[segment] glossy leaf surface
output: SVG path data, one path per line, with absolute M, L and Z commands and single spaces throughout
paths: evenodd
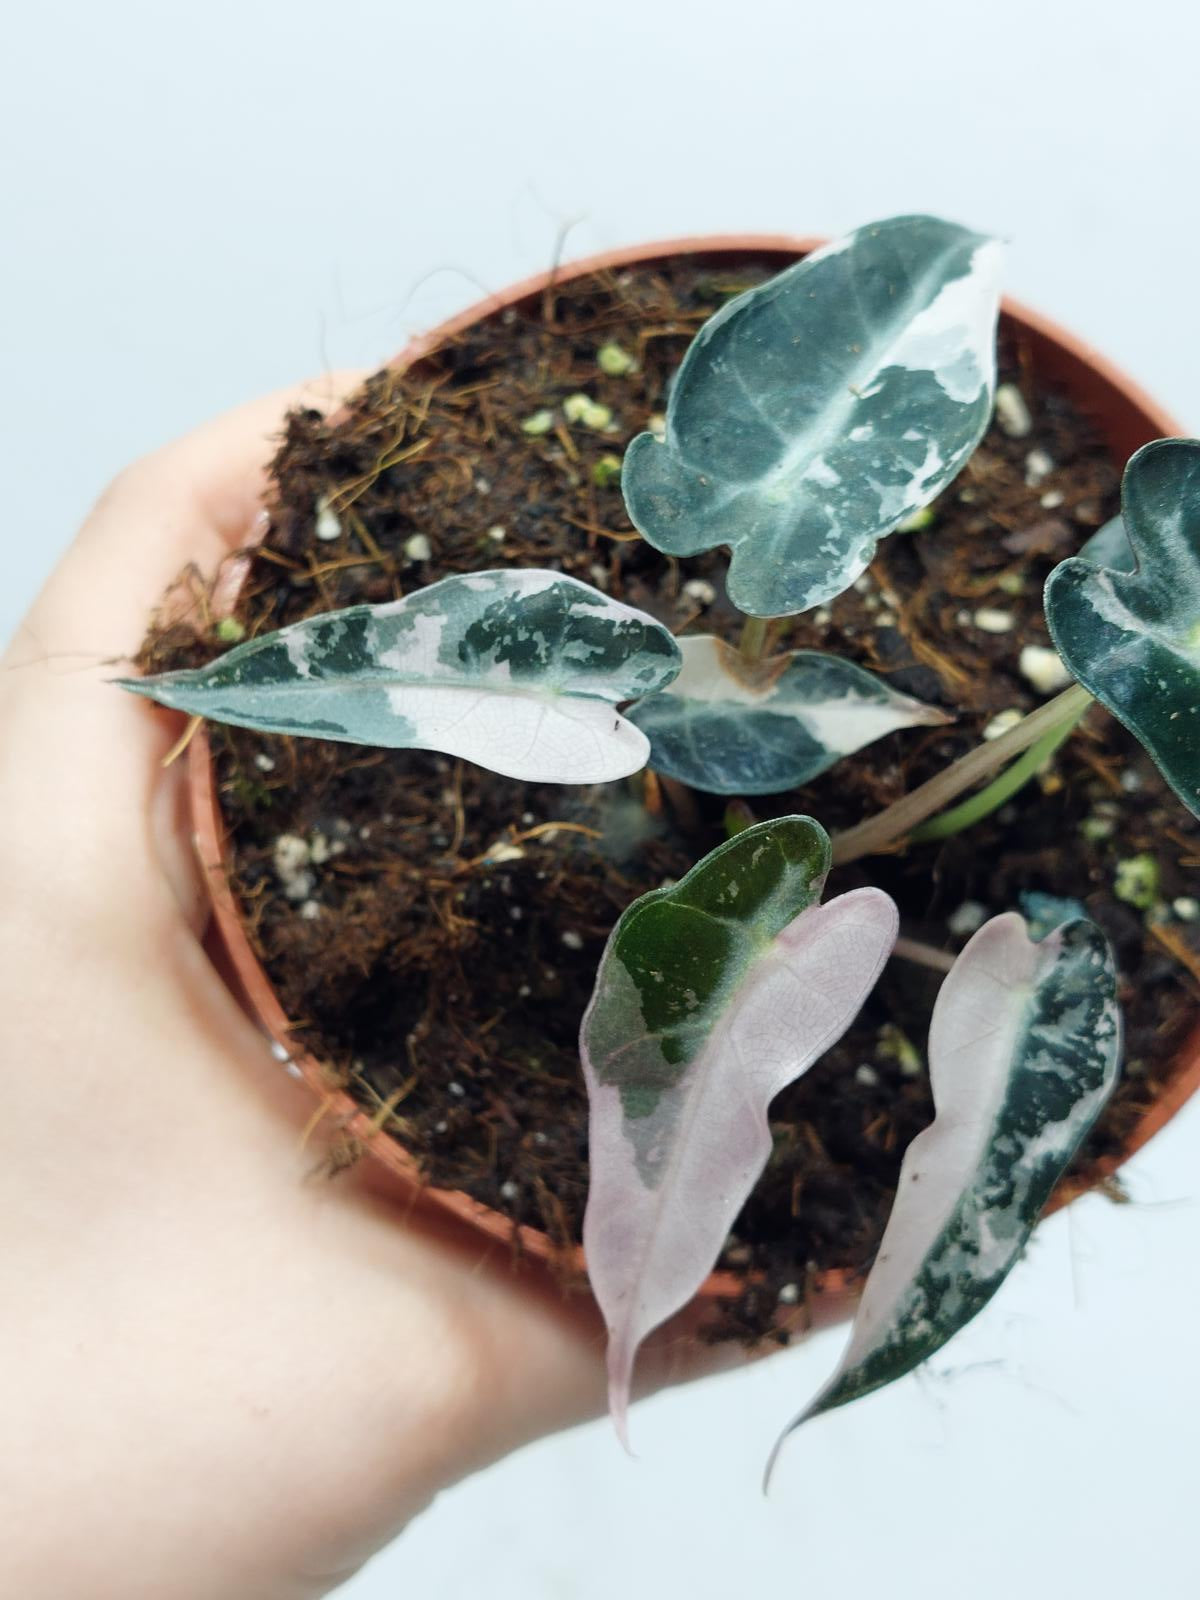
M 712 852 L 676 885 L 644 896 L 623 914 L 610 939 L 581 1032 L 581 1050 L 590 1098 L 590 1189 L 583 1233 L 589 1276 L 609 1328 L 610 1407 L 623 1437 L 635 1351 L 648 1333 L 690 1299 L 713 1266 L 736 1215 L 770 1155 L 767 1104 L 841 1035 L 870 991 L 896 937 L 896 910 L 887 896 L 874 889 L 855 890 L 821 907 L 817 903 L 829 864 L 829 838 L 811 818 L 791 817 L 751 826 Z
M 897 1197 L 838 1372 L 793 1426 L 878 1389 L 925 1361 L 986 1305 L 1016 1262 L 1056 1183 L 1116 1084 L 1121 1037 L 1113 960 L 1104 936 L 1091 921 L 1066 922 L 1038 944 L 1031 941 L 1021 916 L 1009 912 L 986 923 L 966 945 L 939 992 L 930 1029 L 929 1060 L 936 1117 L 911 1144 L 902 1163 Z
M 706 322 L 689 348 L 670 395 L 664 439 L 640 434 L 626 451 L 622 484 L 631 519 L 651 545 L 679 556 L 727 545 L 732 548 L 728 596 L 742 612 L 762 617 L 797 613 L 835 597 L 864 572 L 879 539 L 943 490 L 964 464 L 988 426 L 994 390 L 999 245 L 975 233 L 932 217 L 910 215 L 861 228 L 732 301 Z
M 669 688 L 639 702 L 625 713 L 651 741 L 650 765 L 659 772 L 706 792 L 734 795 L 777 793 L 808 782 L 843 757 L 896 730 L 919 724 L 943 724 L 953 720 L 941 711 L 890 689 L 884 680 L 837 656 L 801 650 L 748 668 L 735 649 L 714 636 L 687 636 L 680 640 L 683 663 L 680 674 Z
M 236 647 L 206 667 L 122 682 L 123 687 L 185 712 L 245 727 L 384 747 L 428 749 L 459 756 L 512 778 L 585 785 L 623 777 L 644 766 L 649 750 L 647 738 L 614 710 L 614 704 L 663 688 L 678 672 L 680 655 L 672 635 L 653 619 L 560 572 L 514 569 L 448 578 L 398 601 L 315 616 Z
M 1051 574 L 1045 589 L 1046 618 L 1057 650 L 1075 677 L 1137 736 L 1184 805 L 1200 816 L 1200 441 L 1176 439 L 1152 442 L 1130 459 L 1122 484 L 1122 523 L 1137 567 L 1097 565 L 1084 554 L 1062 562 Z

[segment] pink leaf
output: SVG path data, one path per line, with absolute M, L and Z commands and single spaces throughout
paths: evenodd
M 634 1357 L 647 1334 L 690 1300 L 714 1265 L 733 1221 L 763 1169 L 772 1148 L 766 1112 L 771 1099 L 842 1036 L 875 983 L 897 935 L 897 910 L 884 892 L 864 887 L 817 907 L 827 861 L 827 839 L 811 820 L 791 818 L 750 828 L 717 850 L 674 887 L 640 899 L 614 929 L 582 1030 L 581 1047 L 591 1102 L 590 1145 L 591 1185 L 583 1233 L 589 1276 L 608 1325 L 610 1408 L 623 1442 Z

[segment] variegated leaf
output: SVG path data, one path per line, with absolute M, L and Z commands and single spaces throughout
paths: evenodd
M 1065 561 L 1052 572 L 1045 588 L 1045 615 L 1058 652 L 1076 678 L 1139 738 L 1185 807 L 1200 816 L 1200 441 L 1176 439 L 1152 442 L 1136 453 L 1127 465 L 1122 486 L 1122 521 L 1137 567 L 1097 565 L 1085 554 Z
M 964 948 L 938 994 L 929 1035 L 929 1062 L 936 1113 L 934 1122 L 912 1142 L 903 1160 L 894 1207 L 863 1294 L 845 1356 L 832 1380 L 790 1428 L 884 1386 L 931 1356 L 990 1300 L 1020 1255 L 1051 1191 L 1116 1084 L 1121 1034 L 1113 958 L 1101 931 L 1085 919 L 1065 923 L 1038 944 L 1031 941 L 1021 916 L 1009 912 L 986 923 Z
M 1102 567 L 1125 573 L 1133 572 L 1137 564 L 1125 530 L 1122 518 L 1117 515 L 1101 526 L 1084 544 L 1077 553 L 1078 559 L 1084 560 L 1096 567 Z
M 581 1052 L 590 1096 L 590 1186 L 583 1241 L 591 1283 L 608 1325 L 610 1405 L 622 1438 L 635 1354 L 645 1335 L 689 1300 L 712 1268 L 732 1223 L 771 1152 L 766 1107 L 777 1092 L 801 1073 L 846 1030 L 875 981 L 896 937 L 896 908 L 883 892 L 864 888 L 817 906 L 830 858 L 829 837 L 810 818 L 790 817 L 751 826 L 715 850 L 674 886 L 643 896 L 623 914 L 611 936 L 581 1031 Z
M 797 613 L 836 597 L 865 570 L 879 539 L 944 489 L 967 460 L 988 425 L 994 388 L 994 333 L 998 307 L 998 243 L 933 217 L 910 215 L 863 227 L 730 302 L 703 326 L 685 356 L 668 403 L 665 439 L 640 434 L 624 455 L 623 487 L 631 519 L 651 545 L 674 555 L 692 555 L 724 544 L 732 548 L 728 596 L 743 612 L 762 617 Z
M 690 636 L 680 639 L 683 666 L 672 686 L 629 707 L 625 715 L 651 739 L 650 766 L 697 789 L 718 794 L 774 794 L 808 782 L 842 758 L 895 730 L 919 724 L 938 725 L 954 720 L 944 712 L 890 689 L 884 681 L 851 662 L 821 652 L 799 651 L 748 666 L 736 650 L 715 636 Z
M 122 686 L 176 709 L 244 727 L 387 747 L 435 750 L 469 760 L 504 775 L 532 781 L 589 784 L 621 778 L 644 766 L 650 749 L 646 737 L 616 712 L 614 704 L 663 688 L 679 671 L 679 650 L 671 634 L 653 619 L 560 572 L 513 569 L 451 577 L 395 602 L 318 615 L 240 645 L 206 667 L 121 682 Z

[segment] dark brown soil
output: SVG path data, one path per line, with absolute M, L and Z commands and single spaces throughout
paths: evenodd
M 564 1242 L 577 1240 L 586 1190 L 586 1106 L 576 1034 L 608 930 L 633 897 L 678 875 L 722 837 L 723 802 L 661 795 L 642 778 L 596 790 L 519 784 L 445 758 L 213 729 L 235 884 L 257 947 L 301 1039 L 419 1160 L 431 1184 L 460 1189 Z M 603 464 L 664 409 L 667 380 L 704 317 L 767 270 L 717 272 L 687 264 L 589 278 L 474 329 L 406 375 L 378 373 L 332 427 L 313 412 L 293 416 L 277 459 L 270 529 L 236 613 L 249 633 L 352 602 L 389 600 L 448 574 L 504 565 L 557 566 L 651 612 L 672 627 L 736 635 L 740 620 L 724 600 L 722 553 L 675 562 L 636 537 Z M 828 608 L 780 625 L 778 644 L 831 649 L 887 675 L 899 687 L 960 714 L 955 727 L 893 734 L 797 793 L 753 801 L 756 817 L 806 811 L 833 832 L 873 813 L 971 747 L 995 714 L 1040 701 L 1016 665 L 1022 644 L 1048 642 L 1039 602 L 1045 574 L 1116 509 L 1118 470 L 1065 399 L 1036 389 L 1027 351 L 1004 329 L 1002 367 L 1030 404 L 1035 428 L 1019 440 L 994 427 L 925 530 L 886 539 L 868 576 Z M 1076 1184 L 1121 1141 L 1159 1089 L 1194 1006 L 1200 929 L 1171 914 L 1156 922 L 1112 894 L 1117 862 L 1145 850 L 1158 860 L 1163 903 L 1195 893 L 1200 833 L 1120 726 L 1096 709 L 1046 773 L 995 816 L 952 840 L 838 870 L 829 892 L 875 881 L 898 901 L 906 933 L 952 951 L 966 941 L 947 922 L 967 901 L 998 913 L 1027 889 L 1080 898 L 1113 942 L 1121 968 L 1128 1044 L 1123 1084 L 1072 1172 Z M 772 1107 L 775 1153 L 722 1258 L 752 1280 L 717 1332 L 751 1338 L 768 1330 L 776 1303 L 801 1297 L 823 1267 L 867 1268 L 885 1222 L 903 1149 L 932 1115 L 922 1050 L 938 975 L 897 960 L 844 1040 Z M 146 665 L 185 664 L 215 654 L 213 634 L 185 621 L 151 640 Z M 613 432 L 564 422 L 560 402 L 581 391 L 612 409 Z M 316 847 L 288 898 L 278 868 L 281 835 Z M 595 355 L 611 339 L 637 358 L 635 373 L 604 377 Z M 340 519 L 335 540 L 314 537 L 320 505 Z M 555 412 L 551 431 L 531 435 L 520 424 L 546 408 Z M 1001 633 L 976 625 L 981 607 L 1012 617 Z M 1029 483 L 1032 451 L 1053 463 L 1041 481 Z M 404 552 L 414 535 L 428 540 L 428 560 Z

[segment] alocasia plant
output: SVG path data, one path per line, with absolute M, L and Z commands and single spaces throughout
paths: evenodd
M 692 635 L 681 639 L 682 667 L 678 677 L 667 688 L 636 703 L 626 715 L 651 741 L 650 764 L 658 771 L 703 791 L 726 795 L 778 793 L 805 784 L 844 757 L 891 732 L 910 726 L 943 724 L 952 720 L 947 714 L 888 687 L 886 682 L 854 663 L 816 651 L 799 651 L 751 664 L 721 638 Z
M 1121 524 L 1136 566 L 1131 568 L 1115 532 L 1107 534 L 1110 543 L 1061 563 L 1049 577 L 1045 594 L 1046 618 L 1058 651 L 1079 681 L 1138 737 L 1185 806 L 1200 816 L 1200 441 L 1177 439 L 1149 443 L 1130 460 L 1123 479 Z
M 675 639 L 659 622 L 560 572 L 513 569 L 452 577 L 389 604 L 321 615 L 239 645 L 206 667 L 124 682 L 124 687 L 188 712 L 254 728 L 456 755 L 510 776 L 555 783 L 606 783 L 634 774 L 648 760 L 665 781 L 637 788 L 748 797 L 790 790 L 887 733 L 949 720 L 853 662 L 810 650 L 771 654 L 772 619 L 833 598 L 861 575 L 881 538 L 947 487 L 986 429 L 993 399 L 997 245 L 954 224 L 916 215 L 864 227 L 731 301 L 700 329 L 671 388 L 663 438 L 643 433 L 626 452 L 622 483 L 632 523 L 655 548 L 676 556 L 729 547 L 726 595 L 745 617 L 738 645 L 708 634 Z M 1120 517 L 1050 576 L 1046 620 L 1075 684 L 832 842 L 813 819 L 789 815 L 745 826 L 680 879 L 634 902 L 613 929 L 580 1033 L 591 1104 L 591 1188 L 584 1231 L 590 1276 L 609 1327 L 611 1404 L 622 1430 L 637 1346 L 701 1284 L 770 1153 L 768 1103 L 845 1031 L 894 946 L 897 912 L 882 891 L 861 887 L 820 904 L 829 864 L 950 836 L 1002 805 L 1070 733 L 1096 697 L 1138 735 L 1184 803 L 1200 815 L 1200 442 L 1174 439 L 1147 446 L 1129 462 Z M 936 1002 L 928 1050 L 937 1117 L 907 1152 L 896 1203 L 841 1368 L 804 1416 L 837 1407 L 911 1369 L 976 1313 L 1013 1265 L 1051 1188 L 1114 1084 L 1121 1046 L 1112 957 L 1099 931 L 1062 898 L 1028 890 L 1024 902 L 1046 937 L 1035 943 L 1014 913 L 991 920 L 962 951 Z M 689 801 L 697 826 L 719 831 L 720 808 Z M 623 354 L 601 369 L 619 377 L 633 360 Z
M 448 578 L 395 602 L 321 614 L 239 645 L 205 667 L 121 682 L 122 686 L 179 710 L 246 727 L 396 748 L 428 749 L 458 755 L 510 777 L 586 785 L 621 778 L 643 767 L 650 751 L 647 738 L 614 710 L 616 704 L 665 687 L 680 669 L 679 649 L 669 632 L 649 617 L 562 573 L 514 568 Z
M 1014 1265 L 1055 1184 L 1115 1086 L 1120 1052 L 1120 1019 L 1112 954 L 1101 931 L 1086 919 L 1068 922 L 1034 943 L 1018 913 L 1007 913 L 990 920 L 970 939 L 938 993 L 930 1029 L 928 1057 L 936 1114 L 934 1122 L 911 1143 L 901 1168 L 896 1202 L 861 1299 L 845 1355 L 834 1377 L 789 1428 L 882 1387 L 932 1355 L 986 1304 Z
M 863 227 L 729 303 L 706 323 L 688 350 L 671 393 L 664 440 L 644 433 L 626 451 L 623 485 L 631 520 L 651 545 L 677 556 L 727 545 L 733 551 L 727 587 L 733 603 L 750 616 L 773 617 L 807 610 L 841 593 L 867 568 L 878 540 L 942 491 L 966 462 L 990 420 L 994 386 L 994 339 L 998 298 L 998 243 L 933 217 L 911 216 Z
M 613 1413 L 622 1431 L 635 1353 L 645 1335 L 685 1303 L 709 1273 L 734 1219 L 764 1167 L 771 1147 L 766 1108 L 776 1093 L 808 1068 L 847 1029 L 876 980 L 897 935 L 897 913 L 888 896 L 873 888 L 854 890 L 822 906 L 818 902 L 830 863 L 829 837 L 811 818 L 789 817 L 752 826 L 713 851 L 676 885 L 645 895 L 625 911 L 612 932 L 581 1031 L 581 1055 L 589 1090 L 591 1187 L 583 1234 L 591 1281 L 608 1324 L 610 1394 Z

